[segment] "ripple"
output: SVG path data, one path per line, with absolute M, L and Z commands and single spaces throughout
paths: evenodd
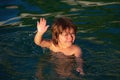
M 26 18 L 31 18 L 31 20 L 37 20 L 39 16 L 40 17 L 53 16 L 53 14 L 57 16 L 61 14 L 63 12 L 54 12 L 56 13 L 52 13 L 38 14 L 25 13 L 21 13 L 20 16 L 13 17 L 8 19 L 4 21 L 2 21 L 0 22 L 0 26 L 3 26 L 1 27 L 6 26 L 15 26 L 19 27 L 28 26 L 32 26 L 32 24 L 24 25 L 22 21 L 20 20 Z
M 4 34 L 0 35 L 0 36 L 2 39 L 0 41 L 0 47 L 2 51 L 0 52 L 5 53 L 8 55 L 19 57 L 32 57 L 36 55 L 37 54 L 43 50 L 41 49 L 42 50 L 38 52 L 36 49 L 36 45 L 35 45 L 33 40 L 34 36 L 34 31 L 19 31 L 17 30 L 14 32 L 15 29 L 12 29 L 13 32 L 11 32 Z M 18 29 L 20 29 L 19 27 Z M 38 50 L 40 50 L 39 48 Z
M 87 38 L 82 38 L 82 39 L 91 41 L 92 42 L 98 44 L 104 44 L 104 41 L 98 40 L 97 38 L 93 37 L 85 37 Z
M 7 9 L 17 9 L 19 7 L 15 5 L 10 5 L 12 6 L 6 6 Z
M 82 7 L 86 7 L 95 6 L 101 6 L 114 4 L 120 4 L 120 2 L 105 2 L 107 3 L 103 2 L 96 2 L 84 1 L 77 1 L 78 3 L 82 5 Z
M 82 7 L 86 7 L 97 6 L 101 6 L 115 4 L 120 4 L 120 2 L 98 2 L 86 1 L 73 0 L 62 0 L 62 2 L 64 2 L 70 5 L 81 5 Z

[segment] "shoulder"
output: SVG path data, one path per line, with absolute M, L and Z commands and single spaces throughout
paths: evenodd
M 76 51 L 81 51 L 81 50 L 80 46 L 76 45 L 73 45 L 72 48 Z
M 58 51 L 56 45 L 55 46 L 52 40 L 51 39 L 49 49 L 54 52 L 57 52 Z
M 73 45 L 73 50 L 75 51 L 73 51 L 75 56 L 77 57 L 81 57 L 82 53 L 82 49 L 77 45 Z

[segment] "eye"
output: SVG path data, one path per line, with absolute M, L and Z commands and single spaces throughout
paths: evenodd
M 68 33 L 64 33 L 63 36 L 68 36 Z
M 63 36 L 67 36 L 69 34 L 65 32 L 62 32 L 61 35 Z
M 71 35 L 75 35 L 75 33 L 71 33 Z

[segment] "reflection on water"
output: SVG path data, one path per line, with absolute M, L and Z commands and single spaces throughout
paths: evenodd
M 81 7 L 86 7 L 97 6 L 101 6 L 113 4 L 120 4 L 119 0 L 118 2 L 106 2 L 98 1 L 100 2 L 91 1 L 87 1 L 73 0 L 62 0 L 62 2 L 65 2 L 70 5 L 81 5 Z
M 47 55 L 45 56 L 44 54 L 44 60 L 42 57 L 39 62 L 37 71 L 36 76 L 39 80 L 47 80 L 47 79 L 51 80 L 62 79 L 60 80 L 67 79 L 73 79 L 80 80 L 80 76 L 78 76 L 79 72 L 78 74 L 76 70 L 77 64 L 75 62 L 75 57 L 74 55 L 68 56 L 63 55 L 65 54 L 58 52 L 59 53 L 50 52 L 49 50 L 49 53 L 44 53 Z M 44 64 L 45 63 L 47 64 Z
M 87 1 L 73 0 L 52 0 L 54 1 L 48 0 L 40 0 L 36 1 L 30 0 L 13 0 L 11 1 L 7 0 L 3 0 L 0 4 L 0 80 L 36 80 L 35 76 L 37 71 L 41 71 L 36 69 L 43 69 L 41 67 L 45 66 L 47 67 L 44 67 L 45 71 L 43 70 L 44 74 L 40 74 L 44 76 L 45 76 L 46 80 L 49 80 L 50 77 L 55 79 L 54 75 L 49 75 L 48 76 L 47 71 L 52 71 L 49 73 L 55 74 L 53 70 L 55 66 L 51 65 L 50 61 L 45 61 L 46 58 L 49 59 L 49 55 L 43 53 L 46 53 L 44 49 L 43 50 L 39 47 L 34 44 L 33 39 L 35 34 L 36 26 L 36 22 L 40 17 L 44 17 L 48 20 L 47 24 L 51 25 L 54 18 L 54 17 L 59 16 L 64 16 L 71 17 L 78 28 L 78 30 L 75 43 L 81 47 L 83 51 L 83 57 L 85 61 L 84 69 L 86 74 L 85 76 L 81 77 L 81 79 L 82 80 L 119 80 L 120 78 L 120 48 L 119 44 L 120 36 L 119 37 L 120 30 L 119 25 L 120 27 L 120 9 L 120 4 L 119 0 L 104 0 L 100 1 L 96 0 Z M 51 37 L 51 33 L 50 28 L 47 33 L 43 36 L 46 38 L 50 38 Z M 64 80 L 68 79 L 69 78 L 64 78 L 64 79 L 61 76 L 59 80 Z M 40 61 L 42 61 L 41 63 L 39 66 Z M 51 7 L 51 4 L 55 4 L 53 5 Z M 77 75 L 77 77 L 80 77 L 80 76 Z M 47 65 L 49 65 L 49 67 L 46 66 Z

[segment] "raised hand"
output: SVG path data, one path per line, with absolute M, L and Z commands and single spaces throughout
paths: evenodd
M 41 33 L 42 34 L 43 34 L 47 31 L 48 27 L 48 25 L 46 25 L 46 21 L 45 18 L 40 18 L 40 20 L 41 21 L 37 22 L 37 31 Z

